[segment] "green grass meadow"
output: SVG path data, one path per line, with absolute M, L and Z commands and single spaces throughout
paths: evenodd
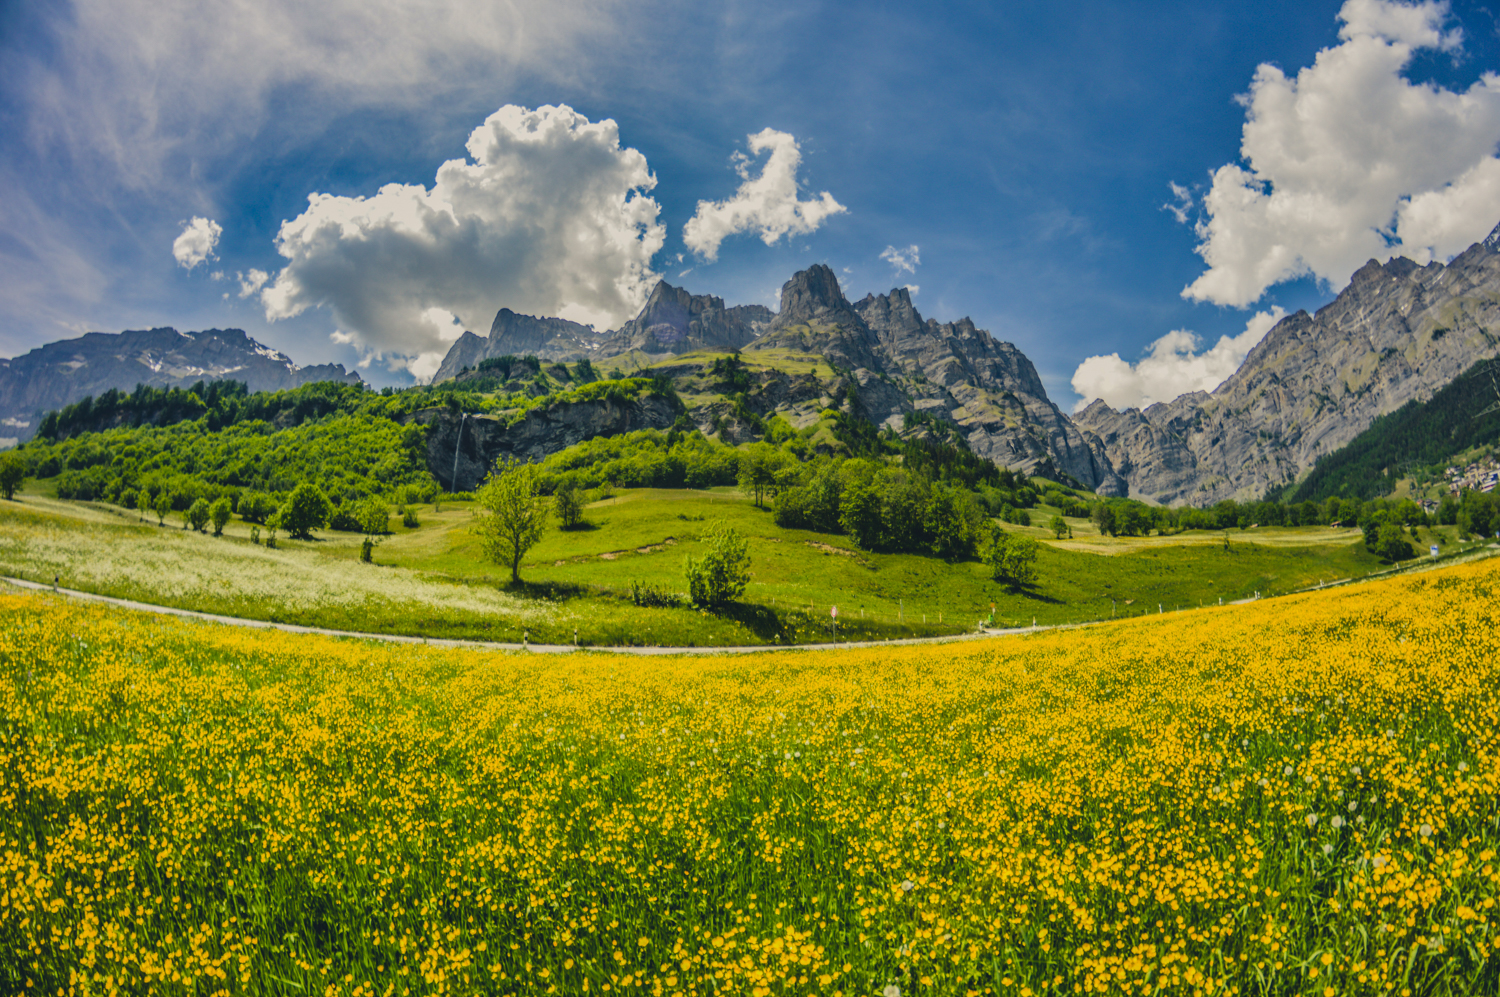
M 1070 520 L 1075 535 L 1058 542 L 1041 528 L 1013 528 L 1041 539 L 1037 584 L 1017 590 L 992 580 L 978 560 L 953 563 L 926 556 L 861 552 L 845 537 L 779 528 L 770 514 L 734 490 L 627 490 L 588 506 L 585 526 L 565 532 L 553 524 L 524 562 L 521 587 L 509 586 L 508 570 L 483 560 L 471 528 L 475 511 L 469 502 L 418 507 L 419 526 L 408 529 L 392 518 L 393 532 L 376 547 L 374 564 L 359 563 L 360 536 L 326 531 L 311 541 L 282 540 L 274 552 L 249 542 L 250 525 L 234 519 L 221 539 L 182 530 L 180 515 L 169 515 L 165 529 L 114 506 L 49 499 L 45 482 L 32 482 L 16 502 L 0 506 L 0 571 L 101 594 L 240 617 L 359 631 L 501 641 L 655 646 L 720 646 L 893 639 L 972 632 L 994 607 L 994 626 L 1056 625 L 1175 611 L 1297 590 L 1378 571 L 1385 565 L 1364 549 L 1357 531 L 1320 528 L 1237 531 L 1214 533 L 1142 538 L 1101 538 L 1085 520 Z M 721 519 L 749 538 L 751 584 L 738 604 L 717 615 L 694 607 L 639 607 L 630 600 L 633 582 L 680 595 L 685 589 L 683 564 L 708 526 Z M 1033 509 L 1033 522 L 1047 522 L 1053 510 Z M 1459 547 L 1454 539 L 1438 535 L 1449 551 Z M 837 632 L 830 624 L 833 606 L 839 609 Z

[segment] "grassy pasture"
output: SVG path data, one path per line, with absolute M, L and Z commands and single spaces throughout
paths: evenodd
M 832 640 L 830 609 L 840 607 L 839 639 L 879 639 L 970 632 L 994 603 L 996 625 L 1058 624 L 1170 611 L 1304 588 L 1322 581 L 1363 575 L 1381 566 L 1347 530 L 1231 531 L 1227 552 L 1221 534 L 1119 539 L 1099 537 L 1082 521 L 1074 520 L 1075 540 L 1058 542 L 1038 527 L 1019 530 L 1042 538 L 1037 585 L 1017 591 L 995 582 L 977 561 L 951 563 L 922 555 L 863 553 L 843 537 L 779 528 L 770 514 L 734 490 L 628 490 L 588 507 L 586 527 L 570 532 L 551 527 L 523 565 L 524 589 L 507 592 L 508 572 L 483 561 L 470 527 L 474 509 L 465 502 L 419 508 L 420 526 L 408 530 L 393 518 L 393 533 L 376 548 L 376 565 L 358 563 L 359 536 L 326 531 L 313 541 L 282 540 L 275 552 L 249 543 L 249 525 L 232 520 L 223 539 L 184 531 L 175 513 L 165 529 L 112 506 L 47 499 L 43 482 L 0 509 L 0 571 L 105 594 L 231 615 L 351 630 L 554 643 L 591 644 L 728 645 Z M 752 580 L 741 602 L 719 616 L 691 608 L 637 608 L 628 600 L 632 581 L 682 592 L 684 556 L 695 551 L 702 531 L 721 519 L 748 536 L 752 561 Z
M 69 603 L 49 596 L 0 596 L 0 992 L 390 995 L 461 993 L 713 995 L 1390 994 L 1453 997 L 1500 991 L 1500 634 L 1500 590 L 1488 562 L 1265 602 L 973 643 L 678 658 L 504 654 L 246 631 Z

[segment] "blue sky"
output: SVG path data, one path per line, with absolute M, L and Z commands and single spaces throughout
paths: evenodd
M 411 383 L 461 325 L 483 333 L 498 306 L 594 318 L 601 327 L 633 306 L 654 273 L 696 292 L 774 305 L 782 281 L 815 261 L 833 266 L 851 299 L 910 283 L 923 315 L 948 321 L 965 315 L 1027 352 L 1064 409 L 1096 393 L 1115 404 L 1143 404 L 1223 377 L 1280 312 L 1320 306 L 1370 254 L 1446 259 L 1500 222 L 1500 81 L 1496 17 L 1480 4 L 1321 3 L 829 4 L 528 3 L 242 4 L 89 0 L 68 7 L 0 6 L 0 312 L 0 356 L 94 329 L 240 327 L 303 363 L 342 361 L 376 384 Z M 420 204 L 436 186 L 469 206 L 437 220 Z M 464 146 L 479 131 L 496 140 L 494 161 L 481 169 Z M 684 233 L 702 201 L 725 203 L 690 242 Z M 547 143 L 511 141 L 541 120 Z M 471 169 L 435 179 L 447 160 L 465 160 Z M 408 185 L 385 200 L 368 200 L 385 184 Z M 176 241 L 198 219 L 199 240 Z

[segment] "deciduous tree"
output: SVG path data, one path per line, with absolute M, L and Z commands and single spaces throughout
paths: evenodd
M 315 485 L 310 482 L 302 482 L 291 493 L 279 511 L 280 525 L 293 539 L 311 539 L 311 530 L 324 527 L 332 511 L 332 505 L 324 493 Z
M 750 561 L 747 542 L 737 531 L 719 521 L 710 527 L 703 538 L 709 547 L 700 561 L 689 555 L 685 560 L 685 570 L 691 599 L 697 606 L 716 607 L 731 601 L 741 594 L 748 583 Z
M 513 582 L 520 582 L 519 565 L 526 552 L 539 541 L 545 526 L 548 510 L 540 501 L 537 465 L 517 462 L 512 458 L 501 458 L 484 485 L 474 497 L 482 512 L 474 528 L 485 556 L 495 563 L 510 566 Z
M 5 500 L 12 500 L 15 492 L 27 476 L 28 467 L 22 455 L 12 450 L 0 454 L 0 491 L 3 491 Z

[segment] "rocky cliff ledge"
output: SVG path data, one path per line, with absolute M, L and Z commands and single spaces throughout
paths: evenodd
M 666 429 L 672 425 L 679 412 L 668 398 L 645 396 L 632 400 L 603 399 L 581 402 L 562 402 L 530 411 L 512 424 L 504 415 L 469 415 L 447 408 L 424 409 L 413 414 L 411 419 L 428 427 L 427 469 L 448 491 L 471 491 L 481 484 L 497 459 L 508 455 L 534 462 L 596 436 L 611 436 L 649 428 Z

